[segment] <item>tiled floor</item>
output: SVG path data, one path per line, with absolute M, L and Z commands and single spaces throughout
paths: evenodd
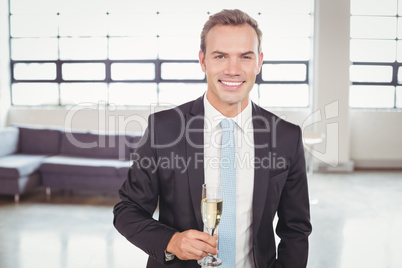
M 12 197 L 0 196 L 0 268 L 123 268 L 127 267 L 136 268 L 145 267 L 146 255 L 126 241 L 112 226 L 112 207 L 119 200 L 114 197 L 98 197 L 87 195 L 70 195 L 54 194 L 51 202 L 46 201 L 44 191 L 39 191 L 21 198 L 21 204 L 15 205 Z M 313 228 L 310 246 L 309 268 L 402 268 L 402 173 L 402 172 L 358 172 L 351 174 L 314 174 L 310 179 L 310 196 L 312 200 L 311 208 Z

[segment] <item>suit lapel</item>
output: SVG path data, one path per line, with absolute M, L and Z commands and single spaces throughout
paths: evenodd
M 256 163 L 254 178 L 253 208 L 253 235 L 255 239 L 260 225 L 264 209 L 266 202 L 268 190 L 269 174 L 269 169 L 263 168 Z M 270 128 L 266 118 L 263 118 L 261 113 L 258 107 L 253 103 L 253 121 L 254 133 L 255 155 L 255 159 L 260 160 L 265 159 L 268 155 L 269 147 L 269 143 L 271 135 Z
M 201 216 L 201 208 L 202 186 L 204 182 L 204 115 L 203 96 L 194 102 L 193 107 L 190 114 L 186 114 L 186 152 L 187 160 L 189 161 L 188 172 L 188 177 L 192 204 L 196 219 L 198 224 L 199 230 L 203 231 L 203 224 Z

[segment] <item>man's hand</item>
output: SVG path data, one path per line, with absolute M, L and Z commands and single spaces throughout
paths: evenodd
M 184 260 L 199 260 L 208 255 L 208 253 L 214 255 L 218 254 L 217 245 L 217 235 L 212 236 L 207 233 L 194 230 L 189 230 L 179 233 L 175 233 L 172 237 L 167 246 L 166 251 L 175 254 L 179 259 Z

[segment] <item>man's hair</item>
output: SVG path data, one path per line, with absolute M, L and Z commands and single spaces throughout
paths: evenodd
M 238 9 L 230 10 L 225 9 L 220 12 L 210 16 L 208 21 L 204 25 L 203 29 L 201 33 L 201 43 L 200 47 L 204 54 L 206 53 L 206 37 L 208 33 L 214 26 L 219 25 L 230 25 L 237 26 L 245 24 L 249 24 L 256 32 L 258 39 L 258 53 L 260 53 L 261 49 L 262 31 L 259 29 L 257 21 L 255 20 L 246 13 Z

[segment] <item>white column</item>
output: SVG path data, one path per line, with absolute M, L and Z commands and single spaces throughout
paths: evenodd
M 324 133 L 326 136 L 325 142 L 317 147 L 318 157 L 321 169 L 327 170 L 344 171 L 349 171 L 353 168 L 353 164 L 350 160 L 349 96 L 349 89 L 350 81 L 349 76 L 350 56 L 350 0 L 315 0 L 315 30 L 313 68 L 314 68 L 313 97 L 313 111 L 317 111 L 321 118 L 315 125 L 315 130 Z

